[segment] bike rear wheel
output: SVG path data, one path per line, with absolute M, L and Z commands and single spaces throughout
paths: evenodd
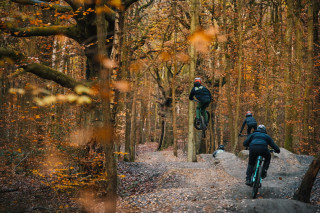
M 256 167 L 257 166 L 258 167 L 258 171 L 256 171 L 257 167 L 255 170 L 254 174 L 256 174 L 254 182 L 253 181 L 252 197 L 254 199 L 256 198 L 258 191 L 258 190 L 261 186 L 261 182 L 262 166 L 260 161 L 260 164 L 258 160 Z
M 195 118 L 194 121 L 194 127 L 198 130 L 202 130 L 202 123 L 201 122 L 197 122 L 197 118 Z
M 202 125 L 201 123 L 202 129 L 202 138 L 205 138 L 206 136 L 206 123 L 204 117 L 205 116 L 201 116 L 201 121 Z

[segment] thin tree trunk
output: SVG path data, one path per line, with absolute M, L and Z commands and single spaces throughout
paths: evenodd
M 175 19 L 174 23 L 174 53 L 173 51 L 174 57 L 174 68 L 172 80 L 172 86 L 171 84 L 172 92 L 172 116 L 173 134 L 173 152 L 174 156 L 178 157 L 177 134 L 177 126 L 176 122 L 177 118 L 176 111 L 176 82 L 177 66 L 176 47 L 177 39 L 176 22 L 176 18 L 173 19 Z M 177 14 L 176 8 L 177 0 L 174 0 L 173 11 L 173 16 L 177 15 L 176 12 Z
M 101 61 L 107 57 L 106 45 L 105 40 L 107 25 L 105 19 L 104 13 L 97 13 L 97 24 L 98 46 L 98 57 L 100 60 L 100 73 L 99 71 L 101 81 L 100 84 L 100 89 L 102 100 L 102 117 L 104 132 L 102 137 L 97 132 L 97 140 L 99 140 L 103 148 L 105 156 L 104 169 L 105 167 L 105 175 L 107 179 L 106 183 L 101 186 L 101 190 L 106 191 L 105 195 L 109 203 L 108 208 L 109 209 L 105 209 L 105 212 L 116 212 L 117 186 L 117 175 L 116 162 L 114 154 L 114 145 L 112 135 L 111 117 L 109 96 L 105 97 L 106 95 L 110 93 L 110 69 L 103 69 Z M 96 7 L 100 7 L 103 5 L 97 4 Z
M 309 124 L 310 110 L 310 101 L 311 103 L 310 95 L 311 87 L 313 83 L 312 80 L 313 69 L 314 65 L 313 58 L 313 50 L 314 32 L 313 27 L 314 29 L 313 15 L 314 11 L 313 10 L 313 0 L 310 0 L 308 4 L 308 15 L 307 30 L 308 34 L 307 43 L 307 65 L 306 70 L 307 74 L 306 84 L 304 92 L 303 101 L 303 107 L 302 128 L 302 137 L 304 146 L 304 150 L 302 151 L 306 151 L 309 150 L 310 144 Z
M 286 59 L 287 61 L 286 65 L 285 78 L 286 87 L 285 94 L 285 138 L 284 147 L 292 152 L 293 148 L 293 133 L 292 112 L 292 95 L 291 91 L 292 85 L 292 43 L 293 21 L 293 0 L 287 0 L 287 24 L 286 41 L 286 51 L 287 55 Z
M 235 140 L 235 142 L 233 148 L 233 152 L 235 152 L 238 145 L 238 127 L 240 107 L 240 98 L 241 90 L 242 70 L 242 63 L 243 63 L 242 59 L 243 55 L 242 48 L 242 17 L 241 19 L 242 11 L 242 0 L 238 0 L 238 24 L 237 22 L 238 28 L 238 32 L 237 30 L 238 36 L 238 40 L 239 44 L 238 51 L 238 63 L 237 67 L 238 71 L 238 81 L 237 85 L 236 102 L 235 120 L 234 124 L 235 124 L 233 132 Z
M 134 91 L 133 92 L 131 115 L 131 120 L 130 143 L 130 161 L 133 162 L 135 161 L 135 155 L 136 137 L 136 118 L 137 120 L 136 111 L 136 99 L 137 93 L 138 92 Z M 137 89 L 138 81 L 138 79 L 136 75 L 135 74 L 134 85 L 134 89 Z
M 188 130 L 189 128 L 188 137 L 188 162 L 196 162 L 196 157 L 195 142 L 194 129 L 193 122 L 195 114 L 194 103 L 193 101 L 189 101 L 188 114 Z M 199 11 L 198 6 L 199 2 L 196 0 L 191 0 L 191 18 L 190 33 L 192 34 L 196 31 L 199 24 Z M 197 55 L 194 45 L 191 45 L 190 50 L 190 55 L 191 59 L 190 62 L 189 81 L 193 83 L 190 84 L 190 88 L 192 88 L 195 74 L 196 67 Z

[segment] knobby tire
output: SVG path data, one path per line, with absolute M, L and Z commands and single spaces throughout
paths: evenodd
M 206 129 L 206 125 L 204 116 L 201 116 L 202 128 L 202 138 L 205 138 L 206 136 L 206 132 L 205 134 Z
M 260 188 L 261 181 L 262 167 L 262 163 L 260 159 L 260 165 L 256 165 L 259 166 L 258 170 L 257 175 L 253 184 L 252 198 L 255 199 L 257 195 L 258 191 L 259 187 Z

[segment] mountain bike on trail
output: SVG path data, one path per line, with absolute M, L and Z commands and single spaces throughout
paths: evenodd
M 258 191 L 259 187 L 260 189 L 262 185 L 261 184 L 263 178 L 265 178 L 265 177 L 262 172 L 263 172 L 263 166 L 265 162 L 265 158 L 259 155 L 256 161 L 255 168 L 254 166 L 254 171 L 251 177 L 252 195 L 253 200 L 255 198 L 256 198 Z M 270 149 L 269 152 L 274 152 L 274 150 L 272 149 Z
M 269 167 L 271 156 L 268 146 L 272 147 L 272 149 L 274 149 L 276 153 L 280 153 L 280 149 L 279 148 L 274 142 L 271 137 L 267 134 L 265 125 L 259 125 L 256 131 L 248 136 L 246 140 L 243 142 L 243 146 L 248 147 L 249 147 L 249 156 L 248 165 L 246 173 L 246 185 L 251 186 L 252 186 L 253 182 L 252 181 L 252 174 L 254 171 L 257 160 L 259 157 L 259 162 L 263 160 L 264 163 L 260 165 L 261 169 L 261 172 L 259 177 L 257 177 L 258 179 L 262 178 L 262 179 L 266 177 L 267 175 L 267 171 Z M 260 182 L 257 186 L 258 188 L 259 186 Z M 261 158 L 263 157 L 264 159 Z

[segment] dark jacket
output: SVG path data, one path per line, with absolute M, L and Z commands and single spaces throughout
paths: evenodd
M 246 117 L 246 118 L 243 123 L 241 128 L 240 133 L 242 132 L 246 124 L 248 125 L 246 126 L 252 126 L 257 124 L 257 123 L 254 117 L 253 118 L 251 114 L 250 116 Z
M 220 149 L 217 150 L 213 152 L 213 156 L 214 158 L 218 155 L 217 154 L 224 152 L 224 150 Z
M 193 88 L 192 88 L 191 92 L 189 96 L 189 100 L 193 100 L 194 99 L 194 95 L 200 102 L 204 103 L 212 101 L 211 100 L 211 94 L 209 90 L 205 87 L 198 83 L 195 83 Z
M 276 153 L 280 153 L 280 149 L 279 148 L 274 142 L 270 136 L 266 133 L 264 132 L 256 131 L 250 135 L 249 136 L 243 143 L 243 146 L 248 147 L 254 146 L 256 145 L 260 145 L 268 147 L 268 145 L 272 147 L 275 151 Z

